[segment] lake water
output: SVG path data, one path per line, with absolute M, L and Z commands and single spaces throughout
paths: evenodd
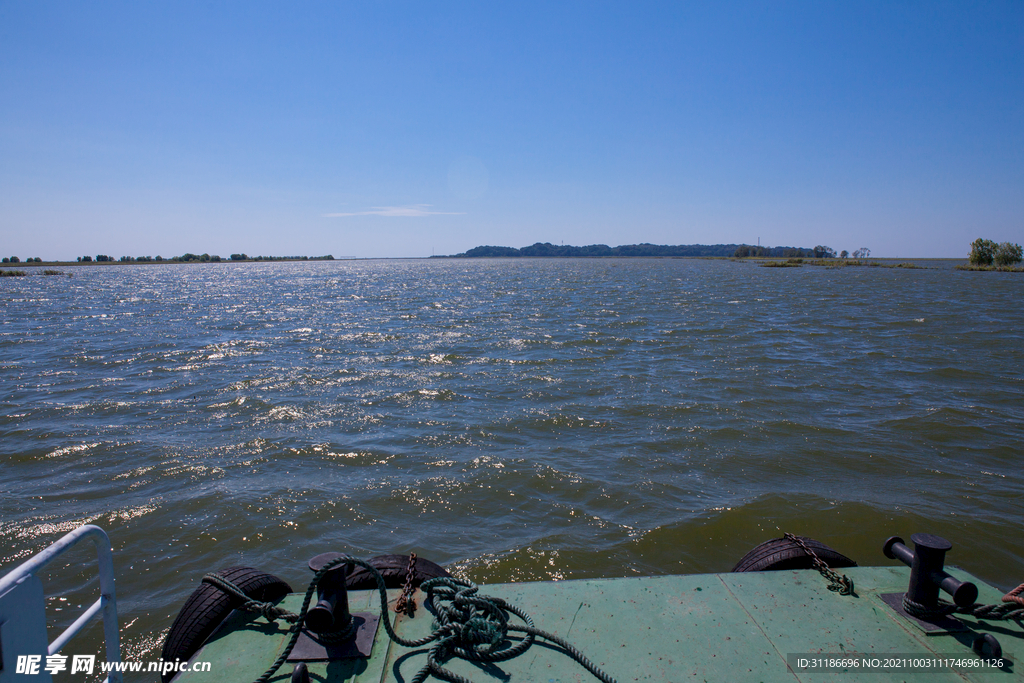
M 1005 589 L 1024 580 L 1020 529 L 1024 514 L 1024 275 L 956 272 L 950 262 L 920 262 L 931 269 L 844 268 L 760 268 L 750 263 L 704 260 L 437 260 L 72 267 L 63 277 L 0 278 L 0 463 L 0 568 L 5 571 L 83 522 L 100 524 L 113 539 L 125 659 L 152 659 L 181 604 L 205 572 L 241 562 L 278 575 L 299 589 L 308 582 L 307 558 L 330 549 L 360 556 L 413 551 L 481 582 L 728 571 L 753 545 L 788 531 L 813 536 L 865 564 L 889 564 L 879 549 L 888 535 L 930 531 L 955 543 L 948 560 Z M 47 590 L 71 594 L 48 602 L 56 625 L 66 625 L 94 588 L 91 548 L 81 548 L 50 574 Z M 66 652 L 97 651 L 100 641 L 98 626 Z

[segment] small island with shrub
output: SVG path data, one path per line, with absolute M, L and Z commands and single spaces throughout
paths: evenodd
M 981 271 L 1024 272 L 1024 268 L 1019 265 L 1022 261 L 1023 254 L 1021 245 L 1009 242 L 997 243 L 991 240 L 979 238 L 971 244 L 971 251 L 969 255 L 969 264 L 957 266 L 957 270 Z

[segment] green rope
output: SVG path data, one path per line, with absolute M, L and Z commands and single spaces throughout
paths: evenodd
M 202 577 L 202 582 L 210 584 L 233 596 L 243 603 L 238 608 L 262 614 L 269 622 L 281 618 L 293 623 L 298 620 L 298 615 L 277 607 L 272 602 L 261 602 L 253 599 L 242 591 L 238 586 L 217 574 L 211 573 Z
M 473 582 L 447 577 L 439 577 L 424 582 L 420 588 L 427 591 L 427 605 L 436 614 L 436 628 L 430 639 L 438 639 L 428 654 L 427 664 L 414 677 L 412 683 L 423 683 L 431 674 L 453 683 L 471 683 L 471 681 L 444 668 L 443 663 L 454 657 L 481 662 L 497 662 L 509 660 L 523 653 L 533 644 L 535 637 L 541 637 L 559 646 L 563 652 L 604 683 L 615 683 L 615 680 L 595 665 L 567 641 L 535 627 L 529 614 L 500 598 L 477 595 L 478 588 Z M 526 637 L 511 647 L 501 648 L 509 631 L 524 633 Z M 525 626 L 508 624 L 508 612 L 525 621 Z
M 281 654 L 274 663 L 255 683 L 266 683 L 285 662 L 293 649 L 302 630 L 304 617 L 321 578 L 330 570 L 342 563 L 364 567 L 375 577 L 381 601 L 381 620 L 390 639 L 404 647 L 415 648 L 437 641 L 428 651 L 427 662 L 413 678 L 411 683 L 423 683 L 432 675 L 452 683 L 473 683 L 442 666 L 453 657 L 480 662 L 497 662 L 509 660 L 523 653 L 540 637 L 559 646 L 564 653 L 586 669 L 603 683 L 617 683 L 614 679 L 597 667 L 576 648 L 559 637 L 536 628 L 529 614 L 497 597 L 477 595 L 478 587 L 472 582 L 446 576 L 423 581 L 421 589 L 427 592 L 426 604 L 435 614 L 435 630 L 428 636 L 414 640 L 403 639 L 395 632 L 388 614 L 387 590 L 383 578 L 376 568 L 364 561 L 346 556 L 342 556 L 327 563 L 316 572 L 306 592 L 298 615 L 270 604 L 253 600 L 232 583 L 215 574 L 204 575 L 203 581 L 212 584 L 242 601 L 241 608 L 260 613 L 270 621 L 280 618 L 291 622 L 291 636 Z M 509 631 L 526 634 L 524 638 L 510 647 L 504 647 Z M 509 624 L 509 613 L 520 618 L 525 625 Z M 354 627 L 350 619 L 346 638 Z

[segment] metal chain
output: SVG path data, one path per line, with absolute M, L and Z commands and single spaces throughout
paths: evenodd
M 403 592 L 397 600 L 394 609 L 395 613 L 404 613 L 409 616 L 413 616 L 416 606 L 415 602 L 412 596 L 414 591 L 413 582 L 415 570 L 416 554 L 410 553 L 405 583 L 403 587 Z
M 853 581 L 844 575 L 840 575 L 833 571 L 809 546 L 805 544 L 801 538 L 788 532 L 784 534 L 785 538 L 797 544 L 807 555 L 811 557 L 814 565 L 821 575 L 829 581 L 828 589 L 837 592 L 841 595 L 855 595 Z
M 903 600 L 904 610 L 910 615 L 923 619 L 932 619 L 957 613 L 972 615 L 979 619 L 1000 620 L 1013 620 L 1021 623 L 1024 618 L 1024 583 L 1003 596 L 1002 604 L 986 605 L 978 603 L 965 607 L 960 607 L 941 599 L 937 601 L 936 607 L 930 608 L 913 601 L 905 594 Z M 811 557 L 816 569 L 830 582 L 828 588 L 843 595 L 854 595 L 854 585 L 852 580 L 831 570 L 801 538 L 786 532 L 784 537 L 798 545 L 807 555 Z

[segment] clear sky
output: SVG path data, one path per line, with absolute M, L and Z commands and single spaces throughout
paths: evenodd
M 372 257 L 448 255 L 482 244 L 521 247 L 538 241 L 582 245 L 729 243 L 871 249 L 874 256 L 964 257 L 975 237 L 1024 243 L 1024 1 L 1003 2 L 473 2 L 0 2 L 0 255 L 69 259 L 78 255 L 293 254 Z

